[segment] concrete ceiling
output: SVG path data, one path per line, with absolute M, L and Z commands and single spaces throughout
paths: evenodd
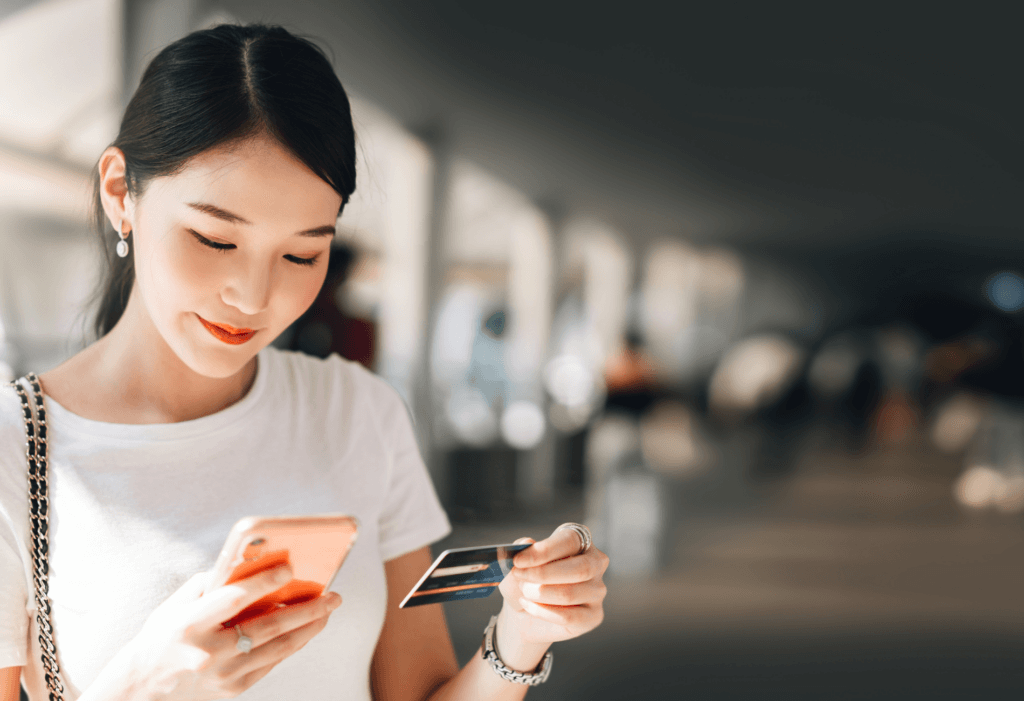
M 1024 224 L 1019 208 L 1024 178 L 1024 138 L 1019 125 L 1024 112 L 1016 74 L 1024 60 L 1009 17 L 953 12 L 862 8 L 782 10 L 775 4 L 693 6 L 661 3 L 555 2 L 480 3 L 451 0 L 352 2 L 233 0 L 217 4 L 241 19 L 276 21 L 320 37 L 332 48 L 343 83 L 379 103 L 411 127 L 441 125 L 453 147 L 559 212 L 592 211 L 607 217 L 638 243 L 664 235 L 774 249 L 824 247 L 930 232 L 1012 243 Z

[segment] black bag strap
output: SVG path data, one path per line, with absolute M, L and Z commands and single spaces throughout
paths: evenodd
M 39 641 L 44 672 L 50 701 L 63 701 L 64 687 L 60 679 L 60 673 L 51 620 L 51 604 L 48 592 L 48 531 L 47 434 L 46 413 L 40 381 L 36 374 L 30 373 L 12 384 L 20 399 L 26 431 L 30 530 L 32 542 L 32 563 L 36 619 L 39 629 Z M 31 403 L 25 388 L 26 383 L 34 396 Z

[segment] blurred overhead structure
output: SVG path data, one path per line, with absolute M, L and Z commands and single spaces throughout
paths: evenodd
M 557 198 L 570 209 L 594 212 L 640 241 L 668 234 L 743 243 L 791 241 L 827 246 L 869 233 L 875 237 L 934 231 L 1003 238 L 1022 223 L 1013 203 L 1020 191 L 1022 98 L 1013 87 L 1022 56 L 1010 23 L 995 15 L 977 16 L 985 31 L 971 34 L 971 19 L 959 13 L 889 8 L 883 20 L 870 11 L 853 14 L 830 8 L 814 13 L 745 2 L 741 6 L 590 3 L 583 12 L 577 2 L 520 3 L 512 14 L 502 4 L 384 0 L 376 2 L 296 0 L 285 5 L 263 0 L 228 0 L 217 4 L 243 19 L 278 19 L 321 35 L 333 46 L 341 76 L 409 125 L 439 119 L 452 128 L 453 146 L 531 197 Z
M 648 2 L 629 7 L 597 1 L 581 12 L 577 3 L 521 3 L 514 14 L 489 3 L 316 0 L 125 0 L 130 84 L 154 46 L 211 16 L 281 22 L 325 41 L 346 85 L 373 100 L 406 125 L 444 124 L 456 154 L 467 156 L 531 197 L 560 202 L 567 210 L 594 212 L 639 242 L 669 235 L 746 244 L 809 243 L 823 248 L 871 235 L 877 242 L 908 235 L 966 235 L 1006 243 L 1023 222 L 1015 203 L 1021 194 L 1022 98 L 1014 88 L 1021 45 L 997 12 L 984 18 L 890 7 L 883 23 L 872 11 L 850 15 L 827 9 L 815 14 L 754 4 L 696 7 Z M 971 21 L 984 22 L 984 32 L 971 33 Z
M 839 9 L 812 14 L 746 3 L 739 7 L 633 4 L 629 10 L 599 1 L 581 13 L 577 3 L 520 4 L 514 14 L 488 3 L 294 0 L 286 4 L 258 0 L 111 0 L 105 4 L 124 7 L 127 92 L 153 49 L 188 28 L 218 18 L 279 22 L 320 39 L 329 49 L 346 86 L 374 101 L 406 127 L 441 126 L 452 157 L 469 158 L 534 201 L 556 202 L 563 211 L 600 216 L 641 248 L 666 236 L 752 247 L 817 268 L 849 292 L 867 295 L 907 273 L 908 242 L 925 241 L 933 261 L 962 261 L 935 242 L 969 240 L 991 252 L 1020 251 L 1022 173 L 1024 98 L 1014 88 L 1022 47 L 996 12 L 986 18 L 891 8 L 882 22 L 871 12 L 839 16 Z M 971 33 L 971 21 L 985 22 L 985 32 Z M 850 245 L 866 247 L 866 256 L 851 255 Z M 12 8 L 55 4 L 14 2 Z M 980 280 L 998 271 L 983 268 Z M 879 266 L 877 251 L 889 252 Z

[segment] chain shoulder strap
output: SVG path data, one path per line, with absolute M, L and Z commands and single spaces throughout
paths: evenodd
M 21 402 L 27 441 L 27 474 L 28 478 L 30 529 L 32 541 L 32 562 L 36 619 L 39 630 L 39 641 L 45 679 L 49 693 L 49 701 L 63 701 L 64 688 L 61 680 L 51 621 L 51 604 L 48 593 L 48 523 L 47 436 L 46 413 L 40 381 L 36 374 L 30 372 L 23 379 L 32 390 L 34 400 L 31 404 L 21 379 L 12 384 Z

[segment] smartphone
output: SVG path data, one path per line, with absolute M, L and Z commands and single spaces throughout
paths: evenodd
M 247 517 L 238 521 L 230 532 L 213 569 L 206 591 L 246 578 L 265 570 L 287 563 L 293 568 L 293 579 L 280 589 L 254 603 L 223 624 L 227 628 L 267 613 L 277 608 L 318 598 L 329 588 L 358 536 L 358 521 L 353 517 L 342 513 L 298 516 Z
M 531 543 L 519 543 L 451 549 L 441 553 L 399 605 L 399 608 L 487 597 L 496 590 L 503 579 L 513 568 L 512 560 L 515 554 L 530 547 Z

